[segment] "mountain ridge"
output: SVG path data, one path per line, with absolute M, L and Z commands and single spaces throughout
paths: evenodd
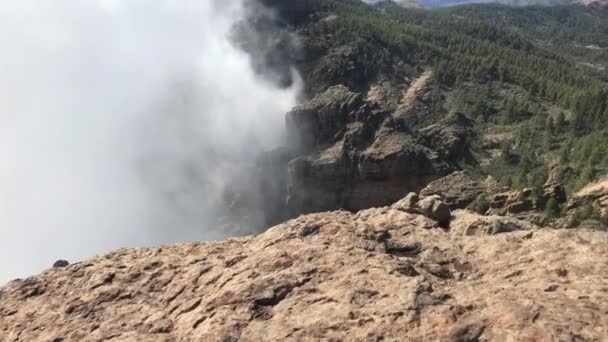
M 499 4 L 518 7 L 529 6 L 558 6 L 578 4 L 594 7 L 603 7 L 608 6 L 608 2 L 604 0 L 419 0 L 415 1 L 403 0 L 399 0 L 395 1 L 391 0 L 365 0 L 365 2 L 372 4 L 377 4 L 391 1 L 407 8 L 418 8 L 422 7 L 433 8 L 447 7 L 476 4 Z

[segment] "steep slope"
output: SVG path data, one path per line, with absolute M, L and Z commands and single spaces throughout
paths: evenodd
M 150 248 L 121 250 L 76 264 L 57 263 L 56 267 L 36 276 L 12 282 L 0 289 L 0 341 L 184 341 L 365 340 L 526 341 L 571 340 L 599 341 L 608 336 L 608 234 L 587 230 L 539 230 L 533 225 L 510 218 L 477 215 L 466 211 L 454 211 L 449 231 L 439 228 L 435 222 L 408 209 L 409 197 L 391 207 L 371 209 L 355 213 L 341 211 L 303 216 L 275 227 L 260 235 L 212 243 L 198 243 Z
M 470 170 L 477 179 L 491 176 L 505 187 L 518 190 L 533 189 L 531 197 L 540 197 L 543 187 L 552 183 L 562 186 L 569 197 L 586 183 L 608 173 L 608 87 L 607 10 L 576 5 L 549 7 L 512 7 L 493 4 L 465 6 L 439 10 L 405 9 L 394 2 L 383 1 L 370 5 L 358 0 L 309 0 L 292 3 L 275 0 L 263 0 L 276 8 L 283 33 L 272 40 L 300 72 L 305 84 L 302 103 L 287 114 L 289 144 L 273 158 L 283 163 L 265 174 L 281 174 L 280 181 L 270 199 L 273 212 L 283 213 L 282 219 L 309 212 L 340 209 L 355 210 L 388 204 L 411 191 L 419 191 L 430 182 L 455 170 Z M 287 45 L 281 37 L 290 37 L 295 33 L 299 38 L 297 46 Z M 446 122 L 466 123 L 466 130 L 444 127 Z M 450 132 L 459 134 L 447 140 L 429 135 Z M 564 200 L 560 197 L 556 214 L 563 208 Z M 442 141 L 458 142 L 450 146 L 441 146 Z M 275 223 L 280 219 L 271 217 L 270 222 Z M 464 120 L 449 121 L 456 116 Z
M 344 86 L 334 86 L 310 101 L 298 106 L 287 115 L 287 128 L 292 141 L 299 141 L 301 156 L 290 161 L 288 165 L 287 207 L 292 215 L 337 209 L 358 210 L 375 206 L 384 206 L 396 201 L 412 191 L 418 191 L 427 183 L 449 173 L 457 162 L 466 159 L 472 133 L 472 123 L 462 114 L 456 113 L 435 124 L 416 131 L 409 128 L 404 121 L 405 111 L 389 112 L 376 102 L 382 95 L 373 95 L 374 101 L 364 100 L 362 93 L 354 93 Z M 420 81 L 428 77 L 426 73 L 409 88 L 417 88 Z M 411 94 L 407 101 L 412 101 L 415 94 Z

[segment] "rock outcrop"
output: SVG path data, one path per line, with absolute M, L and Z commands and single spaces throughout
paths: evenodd
M 608 334 L 608 233 L 587 230 L 544 230 L 514 219 L 479 215 L 463 210 L 453 212 L 449 230 L 440 227 L 436 221 L 395 205 L 352 213 L 343 211 L 306 215 L 274 227 L 260 235 L 210 243 L 194 243 L 153 248 L 125 249 L 85 261 L 53 268 L 37 276 L 11 282 L 0 289 L 0 341 L 278 341 L 329 340 L 444 341 L 602 341 Z
M 457 161 L 466 158 L 472 130 L 471 122 L 463 115 L 456 113 L 433 125 L 417 131 L 410 130 L 403 119 L 373 103 L 368 102 L 360 93 L 353 92 L 343 85 L 328 88 L 321 94 L 287 114 L 287 125 L 290 138 L 299 143 L 300 156 L 290 161 L 288 166 L 287 203 L 288 211 L 294 216 L 303 213 L 340 209 L 355 211 L 370 207 L 390 205 L 412 191 L 418 191 L 428 183 L 453 171 Z
M 575 194 L 568 203 L 567 208 L 570 210 L 575 210 L 587 203 L 593 204 L 598 210 L 601 216 L 608 219 L 608 179 L 604 179 L 591 183 L 580 190 Z
M 531 223 L 511 217 L 506 216 L 492 215 L 485 216 L 472 214 L 470 211 L 464 210 L 456 210 L 453 214 L 453 218 L 450 227 L 450 233 L 453 234 L 465 236 L 480 235 L 491 235 L 519 231 L 532 231 L 539 228 Z
M 440 226 L 445 227 L 449 225 L 451 218 L 451 213 L 450 209 L 442 200 L 440 196 L 436 195 L 425 197 L 421 199 L 416 193 L 410 193 L 404 198 L 393 205 L 392 208 L 406 212 L 415 214 L 419 214 L 436 221 Z
M 458 209 L 464 209 L 476 200 L 481 196 L 489 198 L 498 193 L 506 192 L 509 189 L 501 185 L 494 179 L 490 177 L 481 181 L 475 180 L 464 171 L 458 171 L 430 183 L 420 191 L 421 196 L 441 195 L 446 204 L 453 210 Z
M 550 199 L 554 199 L 560 204 L 566 202 L 566 195 L 565 190 L 559 182 L 549 181 L 538 194 L 534 194 L 533 189 L 528 188 L 521 190 L 512 190 L 502 185 L 491 177 L 481 180 L 476 180 L 464 171 L 457 171 L 430 183 L 419 192 L 423 196 L 440 195 L 443 201 L 453 210 L 466 208 L 482 197 L 488 202 L 488 214 L 501 215 L 517 215 L 530 216 L 543 211 Z

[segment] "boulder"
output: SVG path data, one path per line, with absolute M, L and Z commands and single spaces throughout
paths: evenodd
M 393 204 L 391 208 L 410 213 L 419 214 L 438 222 L 440 226 L 446 227 L 449 225 L 451 217 L 451 212 L 448 206 L 442 201 L 440 196 L 436 195 L 431 196 L 420 199 L 416 193 L 410 193 L 401 200 Z
M 405 197 L 399 201 L 392 205 L 392 208 L 399 210 L 405 211 L 406 212 L 413 211 L 417 211 L 418 203 L 420 199 L 417 193 L 411 192 Z
M 69 266 L 69 262 L 65 260 L 60 260 L 62 259 L 58 260 L 53 264 L 54 269 L 55 268 L 60 268 Z
M 422 199 L 418 204 L 418 206 L 424 215 L 435 220 L 441 224 L 448 224 L 450 221 L 451 215 L 449 207 L 443 202 L 441 200 L 440 196 L 434 195 Z
M 336 134 L 344 130 L 349 120 L 349 116 L 362 105 L 362 94 L 351 92 L 347 87 L 340 85 L 331 87 L 311 100 L 295 107 L 295 108 L 286 115 L 286 124 L 288 135 L 292 140 L 291 143 L 297 145 L 305 151 L 309 151 L 317 147 L 325 146 L 334 142 Z

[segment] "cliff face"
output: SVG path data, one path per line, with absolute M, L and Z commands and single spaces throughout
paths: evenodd
M 471 137 L 473 133 L 472 124 L 464 115 L 456 113 L 434 124 L 419 130 L 410 129 L 400 114 L 386 109 L 376 101 L 381 95 L 373 94 L 365 97 L 360 93 L 353 92 L 345 86 L 339 85 L 330 88 L 311 100 L 295 108 L 287 116 L 287 126 L 290 137 L 299 148 L 299 156 L 288 162 L 287 189 L 287 211 L 293 216 L 303 213 L 316 212 L 341 208 L 353 211 L 371 207 L 389 205 L 412 191 L 418 191 L 428 183 L 454 170 L 457 162 L 467 158 Z
M 357 340 L 536 341 L 559 340 L 600 340 L 608 335 L 608 234 L 589 230 L 539 230 L 536 226 L 511 218 L 479 215 L 459 210 L 453 212 L 449 230 L 440 228 L 436 222 L 411 210 L 410 196 L 392 207 L 370 209 L 354 213 L 340 211 L 303 216 L 272 228 L 260 235 L 212 243 L 197 243 L 151 248 L 121 250 L 68 266 L 62 263 L 40 275 L 12 282 L 0 289 L 0 341 L 192 341 Z
M 267 26 L 281 28 L 265 44 L 273 53 L 266 57 L 267 64 L 280 60 L 278 73 L 288 80 L 294 67 L 299 72 L 303 85 L 301 103 L 287 114 L 288 139 L 280 154 L 269 158 L 281 161 L 277 164 L 264 163 L 260 175 L 271 175 L 259 183 L 267 207 L 255 208 L 265 213 L 267 226 L 304 213 L 341 209 L 353 211 L 392 203 L 411 191 L 418 191 L 458 170 L 475 170 L 474 175 L 491 175 L 497 182 L 495 189 L 486 191 L 485 184 L 469 183 L 466 195 L 445 187 L 441 190 L 451 197 L 450 208 L 462 208 L 475 202 L 481 195 L 492 204 L 491 210 L 518 214 L 536 208 L 540 225 L 546 205 L 552 197 L 559 205 L 550 216 L 559 216 L 567 193 L 608 169 L 608 161 L 602 148 L 593 154 L 583 146 L 606 146 L 604 120 L 590 122 L 606 114 L 605 77 L 605 11 L 581 6 L 564 6 L 546 11 L 537 7 L 466 6 L 438 11 L 408 11 L 390 1 L 371 1 L 375 6 L 349 0 L 326 1 L 320 0 L 288 2 L 276 0 L 263 0 L 278 13 L 270 18 L 278 23 L 265 25 L 263 20 L 254 20 L 261 31 Z M 532 189 L 519 198 L 513 189 Z M 562 160 L 562 151 L 570 151 L 568 158 Z M 499 189 L 500 183 L 514 188 Z M 574 135 L 571 148 L 566 145 Z

